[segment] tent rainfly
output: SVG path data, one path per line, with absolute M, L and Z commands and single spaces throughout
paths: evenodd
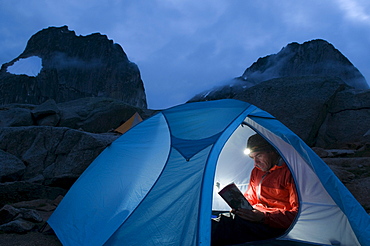
M 328 167 L 299 137 L 268 113 L 248 103 L 235 100 L 225 99 L 216 101 L 189 103 L 164 110 L 135 126 L 107 147 L 84 172 L 71 188 L 48 221 L 63 245 L 210 245 L 211 210 L 230 210 L 217 193 L 218 189 L 233 181 L 244 191 L 247 187 L 250 172 L 253 166 L 252 160 L 243 154 L 248 137 L 258 132 L 277 149 L 289 167 L 295 180 L 300 202 L 299 212 L 294 222 L 284 235 L 269 241 L 250 243 L 246 245 L 340 245 L 344 246 L 370 245 L 370 217 L 358 202 Z

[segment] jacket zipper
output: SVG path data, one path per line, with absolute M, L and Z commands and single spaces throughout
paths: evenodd
M 261 181 L 260 179 L 257 189 L 257 198 L 261 203 L 260 197 L 261 199 L 261 185 L 265 177 L 269 172 L 267 172 L 261 177 Z

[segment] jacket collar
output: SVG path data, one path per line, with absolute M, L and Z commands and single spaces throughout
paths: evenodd
M 274 165 L 268 172 L 274 171 L 274 170 L 282 168 L 285 166 L 286 166 L 286 164 L 282 158 L 280 157 L 277 164 Z

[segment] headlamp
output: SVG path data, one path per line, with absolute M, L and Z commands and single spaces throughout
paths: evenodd
M 245 148 L 244 153 L 245 155 L 249 155 L 251 152 L 252 151 L 248 148 Z

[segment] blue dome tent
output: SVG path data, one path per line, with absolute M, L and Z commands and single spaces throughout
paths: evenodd
M 229 182 L 235 182 L 243 191 L 247 188 L 250 172 L 253 167 L 253 161 L 243 154 L 248 137 L 256 132 L 260 134 L 278 150 L 290 169 L 295 180 L 300 202 L 299 213 L 295 221 L 284 235 L 265 243 L 269 245 L 335 245 L 370 245 L 370 217 L 352 195 L 327 166 L 302 140 L 268 113 L 248 103 L 227 99 L 215 101 L 190 103 L 164 110 L 135 126 L 107 147 L 84 172 L 71 188 L 48 221 L 60 240 L 65 245 L 210 245 L 211 210 L 230 210 L 216 192 Z

